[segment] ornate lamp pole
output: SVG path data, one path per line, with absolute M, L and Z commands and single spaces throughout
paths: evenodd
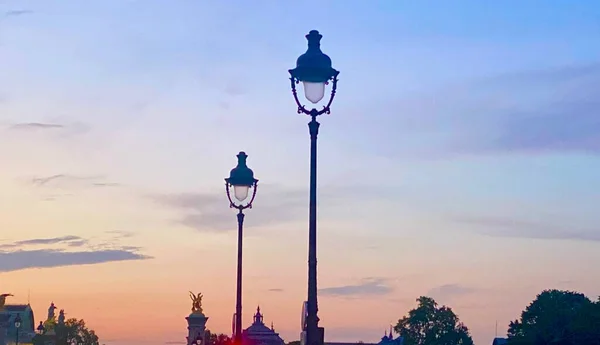
M 15 344 L 18 345 L 19 343 L 19 330 L 21 326 L 22 320 L 20 316 L 20 314 L 17 314 L 14 321 L 14 325 L 16 330 L 16 339 Z
M 237 217 L 238 223 L 238 241 L 237 264 L 237 281 L 236 300 L 235 329 L 234 340 L 237 345 L 241 344 L 242 326 L 242 255 L 243 227 L 244 215 L 243 210 L 252 208 L 252 204 L 256 196 L 258 180 L 254 178 L 253 171 L 247 167 L 246 161 L 248 156 L 244 152 L 240 152 L 237 156 L 238 160 L 237 166 L 231 170 L 229 177 L 225 179 L 226 185 L 226 193 L 230 204 L 230 208 L 236 208 L 238 211 Z M 250 190 L 252 188 L 252 194 L 249 201 L 244 203 L 248 198 Z M 234 199 L 232 199 L 230 191 L 231 186 L 233 189 Z
M 308 123 L 311 143 L 310 154 L 310 181 L 309 204 L 309 240 L 308 263 L 308 291 L 306 321 L 305 329 L 306 333 L 306 345 L 321 345 L 324 330 L 318 327 L 317 278 L 317 194 L 317 140 L 319 125 L 316 117 L 325 114 L 330 114 L 330 107 L 335 97 L 339 71 L 333 69 L 331 59 L 320 50 L 321 33 L 313 29 L 306 37 L 308 41 L 308 50 L 297 59 L 296 68 L 289 70 L 292 93 L 297 105 L 297 113 L 311 116 L 311 121 Z M 331 80 L 332 85 L 330 98 L 320 111 L 315 108 L 309 109 L 302 105 L 297 95 L 296 84 L 303 82 L 305 98 L 313 104 L 319 103 L 325 97 L 325 88 Z

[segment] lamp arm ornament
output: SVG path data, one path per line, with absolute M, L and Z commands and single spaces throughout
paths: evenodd
M 297 111 L 298 114 L 304 114 L 312 116 L 318 116 L 324 114 L 330 114 L 331 111 L 330 108 L 336 94 L 338 77 L 339 72 L 335 71 L 337 72 L 326 82 L 326 86 L 331 80 L 332 84 L 332 88 L 330 98 L 327 104 L 320 110 L 314 109 L 308 110 L 305 106 L 301 104 L 297 94 L 296 84 L 300 82 L 296 77 L 290 77 L 291 84 L 291 88 L 293 96 L 298 108 Z
M 251 186 L 252 190 L 252 194 L 251 198 L 249 202 L 245 204 L 236 205 L 233 201 L 230 194 L 230 186 L 227 182 L 225 183 L 226 191 L 227 196 L 230 203 L 230 208 L 234 208 L 239 210 L 241 211 L 245 209 L 251 209 L 252 207 L 253 202 L 256 196 L 257 192 L 258 181 L 255 181 L 253 185 Z

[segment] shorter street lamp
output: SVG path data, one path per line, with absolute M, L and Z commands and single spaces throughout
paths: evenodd
M 18 345 L 19 341 L 19 329 L 21 326 L 22 321 L 20 317 L 20 314 L 17 314 L 15 319 L 14 321 L 14 325 L 16 329 L 16 340 L 15 344 Z
M 238 242 L 237 265 L 236 313 L 235 314 L 235 328 L 234 339 L 237 344 L 241 344 L 242 308 L 242 257 L 243 227 L 244 215 L 243 210 L 252 208 L 252 204 L 256 196 L 258 180 L 254 178 L 253 171 L 247 165 L 246 161 L 248 157 L 245 152 L 240 152 L 237 156 L 238 160 L 237 166 L 231 170 L 229 177 L 225 179 L 226 185 L 226 193 L 230 204 L 230 208 L 236 208 L 238 211 L 237 217 L 238 223 Z M 250 189 L 252 189 L 252 194 L 248 203 L 243 203 L 249 198 Z M 233 187 L 233 193 L 234 199 L 232 199 L 230 188 Z

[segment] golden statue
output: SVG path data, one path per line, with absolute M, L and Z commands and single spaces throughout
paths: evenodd
M 46 320 L 43 324 L 45 329 L 49 332 L 53 330 L 54 330 L 55 327 L 57 322 L 56 323 L 55 309 L 57 309 L 53 301 L 48 309 L 48 315 Z
M 203 296 L 201 293 L 195 294 L 194 293 L 190 291 L 190 297 L 192 301 L 192 313 L 198 314 L 202 314 L 203 313 L 202 304 L 202 300 Z
M 9 293 L 5 293 L 7 294 L 0 294 L 0 310 L 3 310 L 6 303 L 6 297 L 12 297 L 13 295 Z

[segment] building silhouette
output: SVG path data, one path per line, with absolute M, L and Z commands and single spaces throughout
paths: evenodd
M 6 336 L 5 340 L 7 344 L 11 343 L 15 343 L 17 331 L 19 332 L 19 343 L 22 344 L 31 343 L 32 339 L 35 335 L 35 322 L 33 310 L 29 304 L 11 304 L 9 305 L 5 305 L 2 313 L 8 314 L 8 322 L 6 325 Z M 21 319 L 21 324 L 18 330 L 15 326 L 15 318 L 19 315 Z
M 251 345 L 283 345 L 285 344 L 283 340 L 275 330 L 271 322 L 271 328 L 267 327 L 264 322 L 264 318 L 260 310 L 260 306 L 258 306 L 253 318 L 253 323 L 249 327 L 242 331 L 242 340 L 244 344 Z

